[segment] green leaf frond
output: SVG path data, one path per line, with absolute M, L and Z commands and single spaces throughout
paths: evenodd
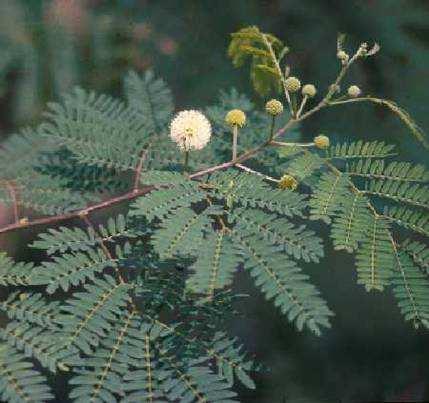
M 318 262 L 323 255 L 323 246 L 319 237 L 317 237 L 313 231 L 309 230 L 303 225 L 297 226 L 292 223 L 286 218 L 281 218 L 271 215 L 259 210 L 249 209 L 235 210 L 232 218 L 237 224 L 234 229 L 240 231 L 258 233 L 262 235 L 271 245 L 276 246 L 279 251 L 283 251 L 296 259 L 302 259 L 306 262 Z
M 108 335 L 112 327 L 122 315 L 129 299 L 128 292 L 131 286 L 121 282 L 117 283 L 112 277 L 106 275 L 101 279 L 95 279 L 93 284 L 85 284 L 86 292 L 77 292 L 73 294 L 73 298 L 67 300 L 66 304 L 61 308 L 64 314 L 59 319 L 61 330 L 65 339 L 65 346 L 69 347 L 74 345 L 85 353 L 90 355 L 93 348 L 99 346 L 100 340 Z
M 121 377 L 127 373 L 128 365 L 134 361 L 143 358 L 144 350 L 139 351 L 139 345 L 134 345 L 129 335 L 136 331 L 138 324 L 135 310 L 121 315 L 112 324 L 109 331 L 97 346 L 94 352 L 88 357 L 76 357 L 68 363 L 74 367 L 75 376 L 70 380 L 70 384 L 74 386 L 70 394 L 70 398 L 75 402 L 118 401 L 118 397 L 124 395 L 122 381 Z
M 140 233 L 134 229 L 129 227 L 126 216 L 120 214 L 115 217 L 110 217 L 105 225 L 98 225 L 97 235 L 91 227 L 85 230 L 78 227 L 69 228 L 63 226 L 56 229 L 51 228 L 46 232 L 39 234 L 39 238 L 31 244 L 31 247 L 43 250 L 46 250 L 47 255 L 52 255 L 58 253 L 63 253 L 68 251 L 75 252 L 81 251 L 85 252 L 90 250 L 98 244 L 102 242 L 113 242 L 123 238 L 136 238 Z
M 26 357 L 37 359 L 42 366 L 54 373 L 59 369 L 65 370 L 69 368 L 64 364 L 70 357 L 71 352 L 63 348 L 63 340 L 58 332 L 58 328 L 40 326 L 33 323 L 15 321 L 9 323 L 5 328 L 0 330 L 0 337 L 10 346 L 12 346 L 24 353 Z
M 349 192 L 348 187 L 349 184 L 347 175 L 331 173 L 323 173 L 320 179 L 314 188 L 314 192 L 311 197 L 309 202 L 310 210 L 310 219 L 315 220 L 322 220 L 329 224 L 335 215 L 342 207 L 342 203 L 346 194 Z
M 191 209 L 187 207 L 181 207 L 176 210 L 170 215 L 163 219 L 159 229 L 155 231 L 152 238 L 152 242 L 155 250 L 159 255 L 161 259 L 170 258 L 178 254 L 186 255 L 199 249 L 203 236 L 203 231 L 208 229 L 211 223 L 209 215 L 211 208 L 207 209 L 200 213 L 196 213 Z
M 398 161 L 387 163 L 383 160 L 360 159 L 347 165 L 346 170 L 350 176 L 356 176 L 371 179 L 394 180 L 408 182 L 429 182 L 429 173 L 423 165 L 417 165 L 406 162 Z
M 1 375 L 0 390 L 0 396 L 3 401 L 12 403 L 29 402 L 44 402 L 53 399 L 54 397 L 47 383 L 47 378 L 34 368 L 33 364 L 26 359 L 24 355 L 16 351 L 13 347 L 9 347 L 3 344 L 0 348 L 0 371 Z
M 261 32 L 257 27 L 251 26 L 240 30 L 232 34 L 232 38 L 228 48 L 228 55 L 232 60 L 234 66 L 239 67 L 243 65 L 247 59 L 251 59 L 251 70 L 250 74 L 252 83 L 256 91 L 261 95 L 267 95 L 272 90 L 279 92 L 281 85 L 281 71 L 279 71 L 278 62 L 287 53 L 288 49 L 280 40 L 273 35 Z
M 3 252 L 0 252 L 0 285 L 6 286 L 11 285 L 15 286 L 28 285 L 32 285 L 32 275 L 34 268 L 34 263 L 15 262 L 10 258 Z
M 196 261 L 190 267 L 191 274 L 187 280 L 187 287 L 192 293 L 201 294 L 211 300 L 217 290 L 222 289 L 231 285 L 233 280 L 233 276 L 239 264 L 242 260 L 234 243 L 230 235 L 225 230 L 215 231 L 211 231 L 207 237 L 203 239 L 198 250 Z
M 58 150 L 58 146 L 53 139 L 46 138 L 42 138 L 38 135 L 38 131 L 30 128 L 25 128 L 19 133 L 12 135 L 3 142 L 0 151 L 0 165 L 1 179 L 15 179 L 18 173 L 25 172 L 37 165 L 41 152 L 50 152 Z
M 238 205 L 247 208 L 259 208 L 283 215 L 288 216 L 303 216 L 303 210 L 307 207 L 306 196 L 290 190 L 274 189 L 269 185 L 260 177 L 251 174 L 238 172 L 234 170 L 217 172 L 210 177 L 208 181 L 209 191 L 213 196 L 225 199 L 228 206 Z
M 298 179 L 302 180 L 312 175 L 316 171 L 320 169 L 323 164 L 323 160 L 315 153 L 308 152 L 297 156 L 297 157 L 292 159 L 292 160 L 288 165 L 286 169 L 287 173 Z
M 267 299 L 273 299 L 275 306 L 279 307 L 283 314 L 287 315 L 288 320 L 295 323 L 298 330 L 302 330 L 305 326 L 316 334 L 320 334 L 322 327 L 330 327 L 329 318 L 332 314 L 319 292 L 309 281 L 308 276 L 302 273 L 300 268 L 291 260 L 287 259 L 285 255 L 279 252 L 277 247 L 273 246 L 258 233 L 232 230 L 232 237 L 241 250 L 245 261 L 244 266 L 255 280 L 256 285 L 261 289 Z
M 109 258 L 100 247 L 95 250 L 90 249 L 85 252 L 77 252 L 67 253 L 60 256 L 54 256 L 51 261 L 43 262 L 41 266 L 36 267 L 33 272 L 32 280 L 33 284 L 46 286 L 46 293 L 51 294 L 60 288 L 66 292 L 72 287 L 84 283 L 89 279 L 94 280 L 97 274 L 102 272 L 106 267 L 117 267 L 116 259 Z
M 392 280 L 393 293 L 398 303 L 400 310 L 406 321 L 411 321 L 416 329 L 422 326 L 429 330 L 429 280 L 428 273 L 420 270 L 413 262 L 412 258 L 406 252 L 399 252 L 396 261 L 396 268 Z
M 342 159 L 367 158 L 384 158 L 397 155 L 394 151 L 395 147 L 384 142 L 376 141 L 366 142 L 362 140 L 359 140 L 355 142 L 350 142 L 339 143 L 328 148 L 327 153 L 327 157 L 333 159 Z
M 135 72 L 132 71 L 127 74 L 124 81 L 124 90 L 129 105 L 137 110 L 141 115 L 145 123 L 145 128 L 148 134 L 155 134 L 159 135 L 165 131 L 172 116 L 174 108 L 172 94 L 170 90 L 162 79 L 156 78 L 153 70 L 149 70 L 140 76 Z
M 46 115 L 49 122 L 42 125 L 39 130 L 41 135 L 50 137 L 69 149 L 78 161 L 85 164 L 122 170 L 134 169 L 137 165 L 140 157 L 140 153 L 147 143 L 149 134 L 144 118 L 136 109 L 128 107 L 123 103 L 105 95 L 99 96 L 92 92 L 87 92 L 78 88 L 70 94 L 65 96 L 61 104 L 49 104 L 49 109 Z
M 213 373 L 211 369 L 201 366 L 197 359 L 195 364 L 184 368 L 182 364 L 167 356 L 163 358 L 168 362 L 171 373 L 171 377 L 169 381 L 165 383 L 164 387 L 166 391 L 166 395 L 169 400 L 173 400 L 197 402 L 208 402 L 231 403 L 238 401 L 232 398 L 236 397 L 236 392 L 232 391 L 226 381 L 218 375 Z
M 374 179 L 370 179 L 365 184 L 365 188 L 363 191 L 365 194 L 379 198 L 390 200 L 394 202 L 407 204 L 412 206 L 429 209 L 429 193 L 426 186 L 418 184 L 412 184 L 405 182 L 401 182 L 394 180 L 386 179 L 388 180 Z
M 333 220 L 331 230 L 331 237 L 333 241 L 335 250 L 345 250 L 349 252 L 355 251 L 359 245 L 368 235 L 369 230 L 372 228 L 373 222 L 373 214 L 368 207 L 368 199 L 364 196 L 358 193 L 347 193 L 349 194 L 344 194 L 341 200 L 341 209 L 338 210 Z
M 417 241 L 406 240 L 403 244 L 400 245 L 400 249 L 404 250 L 412 259 L 415 264 L 428 274 L 429 274 L 429 249 L 426 244 L 421 242 Z
M 76 160 L 72 152 L 64 147 L 51 152 L 43 152 L 38 163 L 34 169 L 40 173 L 62 181 L 70 190 L 75 191 L 97 192 L 102 193 L 124 191 L 130 186 L 129 182 L 122 177 L 120 170 L 113 168 L 102 167 L 80 163 Z
M 406 206 L 386 206 L 383 212 L 383 216 L 387 218 L 396 224 L 416 233 L 429 237 L 429 212 L 420 210 Z
M 131 216 L 145 216 L 149 222 L 156 218 L 160 218 L 161 219 L 175 210 L 181 207 L 188 207 L 193 203 L 203 200 L 205 197 L 205 193 L 200 190 L 197 183 L 188 180 L 173 187 L 162 189 L 155 189 L 145 196 L 138 199 L 133 203 L 131 212 L 130 213 Z
M 395 263 L 394 254 L 394 250 L 388 224 L 385 219 L 373 216 L 371 220 L 372 222 L 368 228 L 367 224 L 367 232 L 358 249 L 356 255 L 356 263 L 358 274 L 358 283 L 364 285 L 367 291 L 376 290 L 383 290 L 385 286 L 389 285 L 393 268 Z
M 63 214 L 67 212 L 85 207 L 91 198 L 91 195 L 85 195 L 78 191 L 73 191 L 67 188 L 67 181 L 58 177 L 57 178 L 41 174 L 36 171 L 31 172 L 27 172 L 26 175 L 16 179 L 16 187 L 19 193 L 19 197 L 18 204 L 23 207 L 32 209 L 44 214 L 49 215 Z
M 203 361 L 212 360 L 216 365 L 218 374 L 229 384 L 236 378 L 244 385 L 254 389 L 254 383 L 249 374 L 255 369 L 255 365 L 252 361 L 248 359 L 246 354 L 241 351 L 242 347 L 236 343 L 236 339 L 231 339 L 222 332 L 215 332 L 212 338 L 206 339 L 199 337 L 189 337 L 179 327 L 170 325 L 155 319 L 149 317 L 149 322 L 157 326 L 171 335 L 170 342 L 170 349 L 184 349 L 184 351 L 193 351 L 202 357 Z
M 45 327 L 56 327 L 55 320 L 57 314 L 58 316 L 60 302 L 56 301 L 48 301 L 40 293 L 26 294 L 28 293 L 12 292 L 5 301 L 0 302 L 0 309 L 7 314 L 10 319 L 32 323 Z

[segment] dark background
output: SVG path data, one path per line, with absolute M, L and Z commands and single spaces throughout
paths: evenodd
M 220 90 L 234 86 L 262 106 L 265 101 L 253 93 L 247 69 L 235 70 L 226 56 L 229 34 L 244 26 L 255 24 L 283 39 L 292 50 L 288 63 L 303 82 L 312 82 L 323 92 L 337 73 L 336 40 L 338 31 L 348 34 L 350 50 L 363 41 L 378 41 L 382 48 L 377 56 L 355 66 L 345 84 L 357 83 L 365 93 L 392 99 L 408 110 L 426 132 L 429 128 L 429 111 L 427 93 L 429 86 L 429 0 L 245 0 L 157 1 L 0 0 L 0 139 L 28 124 L 38 123 L 45 103 L 76 85 L 117 95 L 121 95 L 121 76 L 131 68 L 141 72 L 152 67 L 173 89 L 178 109 L 201 107 L 214 102 Z M 270 373 L 257 375 L 257 392 L 240 391 L 243 402 L 294 402 L 429 401 L 429 335 L 404 324 L 390 292 L 369 294 L 357 285 L 352 259 L 346 253 L 328 253 L 321 264 L 307 268 L 335 313 L 332 329 L 319 338 L 306 333 L 297 333 L 285 319 L 252 288 L 246 276 L 239 276 L 236 288 L 251 293 L 252 297 L 238 306 L 247 318 L 231 324 L 232 329 L 261 363 L 270 368 Z M 368 105 L 350 105 L 321 113 L 302 127 L 303 139 L 309 139 L 322 132 L 337 140 L 354 138 L 381 139 L 397 145 L 405 159 L 427 162 L 427 154 L 397 119 L 383 109 Z M 15 237 L 8 240 L 8 248 L 21 258 L 26 240 Z M 332 250 L 327 239 L 326 251 Z

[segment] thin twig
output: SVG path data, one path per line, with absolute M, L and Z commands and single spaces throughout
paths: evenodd
M 149 150 L 150 144 L 149 145 L 146 149 L 142 150 L 140 157 L 139 162 L 135 171 L 134 183 L 133 190 L 134 192 L 138 191 L 140 180 L 141 173 L 143 168 L 144 161 L 146 160 L 147 154 Z
M 238 163 L 239 164 L 235 164 L 235 166 L 249 173 L 254 174 L 263 178 L 268 181 L 274 182 L 278 184 L 279 180 L 264 174 L 263 174 L 248 167 Z
M 265 34 L 262 34 L 265 44 L 268 49 L 270 54 L 273 61 L 283 87 L 284 92 L 287 102 L 288 102 L 291 113 L 291 115 L 293 111 L 292 104 L 289 92 L 287 89 L 284 76 L 282 71 L 278 60 L 276 56 L 273 48 L 271 44 L 268 40 Z
M 276 141 L 272 141 L 271 140 L 270 145 L 284 147 L 312 147 L 316 144 L 313 142 L 307 143 L 303 143 L 285 142 Z
M 15 186 L 9 181 L 5 181 L 6 187 L 8 188 L 12 202 L 13 206 L 14 222 L 17 223 L 19 222 L 19 212 L 18 201 L 17 192 Z
M 308 99 L 308 97 L 306 94 L 302 100 L 301 104 L 296 114 L 296 116 L 298 119 L 301 114 L 305 106 Z

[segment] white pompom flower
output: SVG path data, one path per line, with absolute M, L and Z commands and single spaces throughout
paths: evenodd
M 186 110 L 178 113 L 172 121 L 170 127 L 170 136 L 173 141 L 175 141 L 180 148 L 185 151 L 195 150 L 199 150 L 206 146 L 210 139 L 212 130 L 211 125 L 207 118 L 201 112 L 194 110 Z

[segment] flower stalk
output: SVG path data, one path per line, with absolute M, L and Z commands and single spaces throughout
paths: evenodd
M 185 149 L 184 156 L 183 173 L 187 173 L 188 172 L 189 160 L 189 152 L 190 151 L 186 150 Z

